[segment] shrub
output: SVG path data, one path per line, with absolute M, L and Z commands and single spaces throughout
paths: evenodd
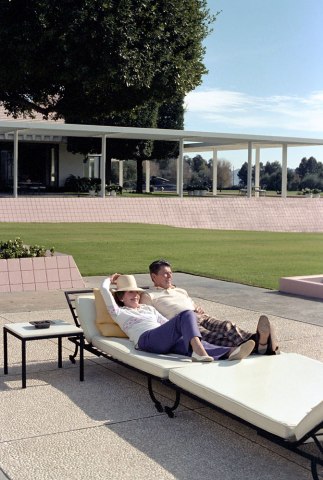
M 101 187 L 101 179 L 99 178 L 77 177 L 71 174 L 66 178 L 65 182 L 64 187 L 66 191 L 82 193 L 87 193 L 92 189 L 96 191 L 96 192 L 100 191 Z
M 23 244 L 23 242 L 19 236 L 13 240 L 4 241 L 0 241 L 0 259 L 22 258 L 35 257 L 42 257 L 46 256 L 46 249 L 44 246 L 36 245 L 27 246 Z M 54 255 L 55 250 L 53 246 L 50 250 L 51 255 Z

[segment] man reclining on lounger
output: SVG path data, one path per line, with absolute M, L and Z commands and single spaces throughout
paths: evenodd
M 149 267 L 151 278 L 154 284 L 153 287 L 141 294 L 140 303 L 151 305 L 163 315 L 169 319 L 181 312 L 185 310 L 193 310 L 197 316 L 200 332 L 203 340 L 215 345 L 230 347 L 236 347 L 252 339 L 255 343 L 254 353 L 270 355 L 275 355 L 278 350 L 278 346 L 273 329 L 267 316 L 261 315 L 258 322 L 256 333 L 246 332 L 230 321 L 221 321 L 207 314 L 202 307 L 196 306 L 185 290 L 172 285 L 172 271 L 170 263 L 165 260 L 155 260 Z

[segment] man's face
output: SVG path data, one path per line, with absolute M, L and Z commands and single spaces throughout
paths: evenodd
M 160 287 L 166 289 L 172 287 L 172 271 L 170 267 L 168 266 L 162 266 L 159 270 L 157 274 L 151 274 L 151 277 L 153 282 L 155 286 Z

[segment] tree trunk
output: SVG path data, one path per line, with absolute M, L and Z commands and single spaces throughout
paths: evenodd
M 137 180 L 136 193 L 143 193 L 142 187 L 143 183 L 143 160 L 139 159 L 137 159 Z
M 111 184 L 112 168 L 112 161 L 111 157 L 107 155 L 106 158 L 106 185 L 110 185 Z

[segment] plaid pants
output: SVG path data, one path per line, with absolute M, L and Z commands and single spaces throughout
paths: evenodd
M 231 322 L 229 321 L 222 321 L 210 316 L 206 314 L 197 314 L 198 324 L 202 339 L 207 342 L 213 344 L 220 346 L 233 347 L 238 346 L 254 336 L 252 333 L 244 331 Z

